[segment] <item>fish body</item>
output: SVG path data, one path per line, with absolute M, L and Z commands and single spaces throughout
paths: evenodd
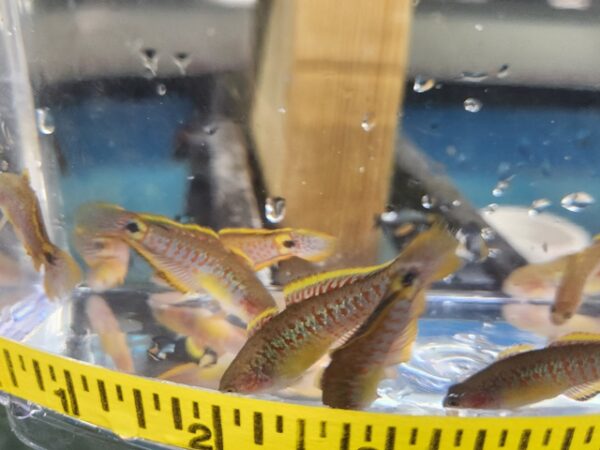
M 80 268 L 70 255 L 53 244 L 50 240 L 43 221 L 38 200 L 30 185 L 27 173 L 25 172 L 21 175 L 6 173 L 0 173 L 0 208 L 4 216 L 12 226 L 17 237 L 30 257 L 37 272 L 44 267 L 44 288 L 47 296 L 51 299 L 63 298 L 67 296 L 80 281 L 82 277 Z
M 331 407 L 351 409 L 363 409 L 376 399 L 378 383 L 384 378 L 386 367 L 410 360 L 412 346 L 417 334 L 418 319 L 425 307 L 425 291 L 433 281 L 444 277 L 458 269 L 461 263 L 455 253 L 458 242 L 449 238 L 444 240 L 440 239 L 439 258 L 421 269 L 417 281 L 410 286 L 402 286 L 401 290 L 389 292 L 368 319 L 345 344 L 332 352 L 331 362 L 324 372 L 321 382 L 323 403 Z
M 222 377 L 220 387 L 221 391 L 249 393 L 274 390 L 288 386 L 298 379 L 302 374 L 326 353 L 329 348 L 365 321 L 377 306 L 393 284 L 412 284 L 420 269 L 438 257 L 437 239 L 432 239 L 441 230 L 435 229 L 418 236 L 397 258 L 388 263 L 368 269 L 350 269 L 308 277 L 309 283 L 295 282 L 300 288 L 292 291 L 302 292 L 305 296 L 287 302 L 286 309 L 269 319 L 251 336 Z
M 589 279 L 593 277 L 598 270 L 600 265 L 600 242 L 596 241 L 594 243 L 580 252 L 567 257 L 566 267 L 557 290 L 553 305 L 551 309 L 551 319 L 554 324 L 559 325 L 564 323 L 571 318 L 578 309 L 582 301 L 585 294 L 585 287 Z
M 313 262 L 320 262 L 332 255 L 335 249 L 335 238 L 329 235 L 311 230 L 287 228 L 274 230 L 258 229 L 231 228 L 220 230 L 218 234 L 223 245 L 246 260 L 253 270 L 260 270 L 281 261 L 296 257 Z
M 87 206 L 79 213 L 79 223 L 105 236 L 118 238 L 123 240 L 146 260 L 159 276 L 177 290 L 188 293 L 206 291 L 219 301 L 224 309 L 249 322 L 264 311 L 275 307 L 275 302 L 266 288 L 258 279 L 249 267 L 236 256 L 225 248 L 214 231 L 194 225 L 181 224 L 159 216 L 128 212 L 114 205 L 96 204 Z
M 546 348 L 518 353 L 499 360 L 461 382 L 450 387 L 444 401 L 444 406 L 448 407 L 482 409 L 513 409 L 554 397 L 564 393 L 578 400 L 585 400 L 597 394 L 600 387 L 600 346 L 599 335 L 576 334 L 568 336 Z

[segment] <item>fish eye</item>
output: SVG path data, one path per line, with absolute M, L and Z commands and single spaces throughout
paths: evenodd
M 125 225 L 125 229 L 130 232 L 132 233 L 136 233 L 140 231 L 140 229 L 139 225 L 135 222 L 131 221 L 133 222 L 129 222 Z
M 460 402 L 460 397 L 458 394 L 454 393 L 449 393 L 444 400 L 443 405 L 446 407 L 455 407 L 459 406 Z
M 412 285 L 416 278 L 418 274 L 416 270 L 415 269 L 411 269 L 403 276 L 402 281 L 402 285 L 405 287 L 409 287 Z
M 282 242 L 283 246 L 287 248 L 291 248 L 295 247 L 296 244 L 295 243 L 293 240 L 286 240 Z
M 50 252 L 44 252 L 44 257 L 46 260 L 48 264 L 54 264 L 55 260 L 55 259 L 54 255 Z

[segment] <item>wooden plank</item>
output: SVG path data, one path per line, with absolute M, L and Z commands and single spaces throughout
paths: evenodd
M 395 137 L 405 78 L 412 0 L 377 0 L 372 2 L 321 0 L 292 0 L 273 3 L 258 74 L 257 89 L 253 110 L 252 130 L 268 194 L 285 197 L 287 204 L 286 225 L 319 229 L 339 236 L 345 263 L 368 263 L 375 259 L 379 235 L 374 226 L 374 215 L 381 212 L 385 206 L 389 191 Z

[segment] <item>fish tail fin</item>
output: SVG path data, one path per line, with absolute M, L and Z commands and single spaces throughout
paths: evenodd
M 587 383 L 573 387 L 565 392 L 565 395 L 574 400 L 579 401 L 585 401 L 590 399 L 594 397 L 600 393 L 600 381 L 592 381 L 594 382 Z
M 47 296 L 51 299 L 60 299 L 68 296 L 75 287 L 82 279 L 82 273 L 80 268 L 71 255 L 55 246 L 52 246 L 52 248 L 44 252 L 45 261 L 44 266 L 44 288 Z

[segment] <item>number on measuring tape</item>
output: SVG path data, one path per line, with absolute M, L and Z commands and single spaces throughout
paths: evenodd
M 44 352 L 0 338 L 0 390 L 52 410 L 109 430 L 125 438 L 141 439 L 198 450 L 229 450 L 246 448 L 288 450 L 439 450 L 443 449 L 464 450 L 555 450 L 598 450 L 600 446 L 600 415 L 549 417 L 472 418 L 408 416 L 336 410 L 323 407 L 313 407 L 227 395 L 120 373 Z

